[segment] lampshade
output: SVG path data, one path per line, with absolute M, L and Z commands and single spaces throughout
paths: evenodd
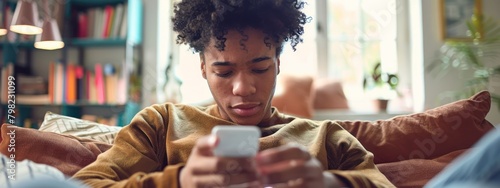
M 45 19 L 42 25 L 43 32 L 40 34 L 36 35 L 36 40 L 34 44 L 35 48 L 48 50 L 52 50 L 59 49 L 64 47 L 64 43 L 61 38 L 61 36 L 57 22 L 55 19 Z
M 3 29 L 1 25 L 0 28 L 0 36 L 6 35 L 7 31 L 4 27 Z
M 10 30 L 17 33 L 29 35 L 34 35 L 42 33 L 42 28 L 39 27 L 38 8 L 36 3 L 29 1 L 19 0 L 16 7 L 13 17 L 12 23 L 10 27 Z

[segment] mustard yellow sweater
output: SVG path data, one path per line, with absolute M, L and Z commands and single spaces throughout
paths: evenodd
M 76 173 L 73 177 L 93 187 L 180 187 L 178 179 L 180 170 L 186 162 L 191 151 L 197 139 L 211 133 L 211 129 L 217 125 L 234 125 L 234 123 L 221 119 L 217 106 L 203 107 L 195 107 L 184 105 L 175 105 L 168 103 L 146 108 L 136 115 L 130 124 L 122 129 L 118 134 L 113 145 L 110 149 L 98 156 L 97 160 Z M 260 150 L 276 147 L 286 143 L 282 140 L 293 141 L 307 147 L 311 155 L 316 157 L 326 170 L 340 177 L 352 187 L 393 187 L 386 177 L 377 169 L 373 162 L 373 154 L 365 150 L 357 139 L 333 121 L 315 121 L 298 118 L 281 114 L 274 108 L 270 121 L 262 123 L 272 126 L 261 127 L 262 135 L 260 142 Z

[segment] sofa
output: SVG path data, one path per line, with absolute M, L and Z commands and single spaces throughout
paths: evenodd
M 489 91 L 483 91 L 467 99 L 461 100 L 419 113 L 397 116 L 389 119 L 376 121 L 336 121 L 344 128 L 357 138 L 364 146 L 375 155 L 374 161 L 381 172 L 397 187 L 421 187 L 448 165 L 452 160 L 465 152 L 486 133 L 495 128 L 485 117 L 489 111 L 491 102 Z M 109 149 L 113 143 L 114 137 L 121 127 L 113 127 L 79 119 L 47 112 L 39 129 L 32 129 L 3 124 L 0 130 L 0 153 L 6 156 L 14 154 L 8 150 L 12 147 L 13 139 L 15 144 L 15 161 L 30 161 L 34 164 L 42 166 L 41 168 L 52 167 L 69 177 L 85 166 L 94 161 L 99 154 Z M 16 138 L 11 138 L 14 131 Z

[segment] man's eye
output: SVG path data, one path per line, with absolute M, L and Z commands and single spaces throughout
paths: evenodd
M 232 73 L 230 70 L 229 72 L 219 73 L 215 73 L 217 76 L 222 77 L 229 77 Z
M 260 73 L 258 74 L 263 73 L 264 73 L 268 71 L 270 69 L 268 68 L 264 69 L 258 69 L 252 70 L 256 73 Z

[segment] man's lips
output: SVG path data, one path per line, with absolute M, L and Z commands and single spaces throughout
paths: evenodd
M 234 111 L 233 112 L 240 116 L 244 116 L 245 117 L 254 115 L 259 112 L 260 108 L 260 103 L 242 103 L 234 105 L 230 108 Z

